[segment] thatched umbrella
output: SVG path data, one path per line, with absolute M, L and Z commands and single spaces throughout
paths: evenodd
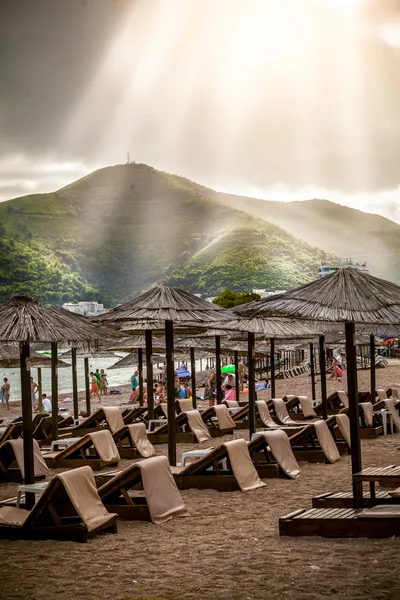
M 116 325 L 126 331 L 137 332 L 137 322 L 144 321 L 164 321 L 167 362 L 168 424 L 168 443 L 169 459 L 172 465 L 176 465 L 175 401 L 174 392 L 174 369 L 173 364 L 174 342 L 174 324 L 182 326 L 186 325 L 194 329 L 200 325 L 207 325 L 232 317 L 229 312 L 216 305 L 207 302 L 185 291 L 165 286 L 156 286 L 146 292 L 139 297 L 127 303 L 117 307 L 100 317 L 98 321 Z M 150 359 L 148 366 L 148 372 L 150 376 L 150 369 L 152 349 L 151 344 L 151 328 L 148 333 L 146 352 Z M 152 394 L 148 394 L 149 416 L 153 407 L 153 401 Z
M 228 321 L 221 325 L 228 331 L 233 330 L 247 333 L 248 341 L 248 370 L 249 426 L 250 439 L 255 430 L 255 369 L 254 365 L 255 351 L 255 340 L 256 336 L 261 338 L 270 340 L 271 370 L 271 396 L 275 397 L 275 339 L 302 339 L 317 336 L 317 332 L 313 329 L 293 319 L 279 317 L 263 318 L 258 317 L 252 318 L 236 318 L 230 322 Z M 237 353 L 235 353 L 235 374 L 238 382 L 238 372 Z
M 14 298 L 8 302 L 0 304 L 0 341 L 8 343 L 19 343 L 20 350 L 21 386 L 23 421 L 25 482 L 30 484 L 34 481 L 33 458 L 32 415 L 30 380 L 30 342 L 51 342 L 53 366 L 52 371 L 52 388 L 53 438 L 57 438 L 58 394 L 57 385 L 55 381 L 57 373 L 57 342 L 72 344 L 81 344 L 88 347 L 95 346 L 103 335 L 101 329 L 78 315 L 60 309 L 44 307 L 32 298 L 20 296 Z M 27 494 L 27 501 L 28 507 L 33 506 L 34 494 Z
M 390 282 L 357 271 L 351 268 L 339 269 L 332 274 L 288 292 L 270 297 L 250 304 L 239 312 L 254 317 L 277 315 L 284 315 L 316 322 L 333 321 L 344 323 L 346 343 L 349 406 L 351 426 L 352 472 L 355 473 L 361 470 L 361 450 L 359 432 L 359 417 L 356 352 L 355 343 L 356 323 L 364 329 L 372 326 L 390 325 L 397 329 L 400 325 L 400 286 Z M 354 503 L 357 508 L 362 505 L 362 486 L 353 482 Z

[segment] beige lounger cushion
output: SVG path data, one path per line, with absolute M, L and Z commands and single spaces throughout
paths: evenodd
M 314 425 L 319 443 L 325 455 L 329 462 L 333 463 L 340 460 L 340 455 L 338 449 L 334 440 L 325 421 L 321 420 L 315 423 Z
M 373 426 L 373 406 L 371 402 L 361 402 L 360 405 L 362 407 L 364 415 L 365 422 L 368 428 Z
M 265 427 L 274 428 L 279 428 L 279 425 L 274 422 L 270 414 L 267 403 L 263 400 L 256 400 L 256 403 L 261 421 Z
M 148 458 L 155 455 L 156 453 L 155 449 L 149 440 L 147 436 L 146 427 L 144 423 L 136 423 L 134 424 L 128 425 L 128 429 L 132 442 L 135 446 L 139 454 L 144 458 Z
M 236 428 L 236 424 L 231 417 L 228 410 L 227 406 L 222 404 L 214 406 L 215 412 L 217 418 L 218 424 L 220 430 L 228 430 Z
M 45 476 L 50 472 L 42 456 L 39 444 L 34 438 L 33 443 L 34 467 L 34 476 Z M 17 439 L 15 440 L 11 440 L 8 442 L 11 446 L 14 452 L 15 458 L 21 474 L 23 480 L 25 476 L 24 466 L 24 462 L 23 439 Z
M 300 474 L 300 469 L 295 457 L 287 434 L 281 430 L 265 432 L 263 434 L 268 443 L 268 444 L 275 459 L 284 472 L 291 478 L 297 478 Z
M 341 390 L 339 391 L 337 391 L 338 396 L 340 401 L 343 405 L 346 408 L 350 407 L 349 406 L 348 396 L 346 392 Z
M 10 506 L 5 506 L 0 508 L 0 525 L 18 526 L 22 526 L 30 514 L 31 511 L 23 509 Z
M 377 505 L 369 509 L 360 512 L 357 516 L 357 518 L 366 519 L 371 518 L 394 519 L 400 519 L 400 504 L 393 504 L 391 505 Z
M 180 408 L 181 412 L 187 412 L 193 410 L 193 407 L 191 401 L 188 399 L 178 399 L 178 401 Z
M 229 408 L 240 408 L 240 407 L 239 403 L 235 400 L 224 400 L 225 405 Z
M 274 398 L 273 401 L 275 408 L 276 414 L 280 422 L 285 425 L 298 425 L 298 422 L 293 421 L 289 416 L 289 415 L 284 402 L 282 398 Z
M 120 409 L 117 407 L 104 407 L 103 410 L 108 424 L 112 433 L 114 433 L 118 430 L 124 427 L 124 423 Z
M 106 430 L 88 434 L 92 441 L 98 455 L 100 459 L 104 462 L 116 462 L 120 460 L 120 456 L 117 447 L 110 431 Z
M 393 421 L 395 425 L 397 430 L 400 431 L 400 418 L 399 414 L 396 409 L 395 406 L 393 399 L 385 399 L 384 401 L 386 408 L 392 415 Z
M 265 485 L 260 479 L 250 456 L 247 443 L 244 439 L 238 439 L 224 443 L 223 445 L 228 450 L 229 459 L 232 469 L 238 484 L 242 492 L 244 492 L 261 487 Z
M 345 414 L 339 414 L 335 416 L 335 417 L 338 428 L 342 436 L 350 448 L 351 448 L 350 425 L 349 417 Z
M 174 517 L 184 517 L 188 515 L 184 502 L 176 485 L 173 477 L 168 459 L 164 456 L 157 456 L 135 463 L 141 470 L 143 486 L 149 509 L 152 522 L 158 524 L 163 523 Z
M 400 399 L 399 393 L 399 389 L 397 388 L 392 388 L 391 390 L 392 392 L 391 397 L 396 400 Z
M 386 400 L 388 397 L 386 391 L 383 389 L 378 389 L 376 390 L 379 400 Z
M 203 442 L 211 439 L 211 435 L 198 410 L 192 410 L 185 413 L 187 417 L 189 426 L 191 430 L 195 436 L 198 442 Z
M 103 504 L 98 494 L 92 469 L 88 466 L 84 466 L 61 473 L 57 476 L 63 484 L 68 495 L 77 512 L 86 526 L 89 533 L 90 532 L 108 521 L 112 515 L 107 510 Z
M 165 402 L 161 403 L 160 404 L 161 408 L 166 418 L 168 418 L 168 407 L 167 403 L 163 403 Z
M 301 408 L 303 415 L 308 418 L 311 417 L 316 417 L 318 416 L 314 410 L 312 404 L 311 400 L 308 399 L 307 396 L 298 396 L 298 398 Z

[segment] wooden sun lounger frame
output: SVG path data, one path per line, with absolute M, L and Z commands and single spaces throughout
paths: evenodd
M 95 472 L 106 466 L 108 467 L 118 463 L 118 459 L 112 463 L 105 462 L 97 455 L 91 439 L 88 435 L 85 435 L 72 445 L 59 452 L 49 453 L 50 455 L 43 454 L 43 458 L 49 468 L 68 468 L 72 469 L 87 465 L 91 467 Z M 89 450 L 90 454 L 86 454 L 85 450 Z
M 109 475 L 105 478 L 101 479 L 102 483 L 98 489 L 99 496 L 109 512 L 117 514 L 120 519 L 127 520 L 151 521 L 150 513 L 145 496 L 133 496 L 129 494 L 129 490 L 134 489 L 143 489 L 141 472 L 139 467 L 131 465 L 128 470 Z
M 321 509 L 313 508 L 311 509 L 299 509 L 280 518 L 279 521 L 279 532 L 280 536 L 317 536 L 337 538 L 364 537 L 379 538 L 383 538 L 395 536 L 400 536 L 400 518 L 386 519 L 379 518 L 373 519 L 360 519 L 355 517 L 364 509 L 344 508 L 333 508 Z
M 176 430 L 176 443 L 196 443 L 197 441 L 194 435 L 190 429 L 188 423 L 187 417 L 185 413 L 181 413 L 176 416 L 175 422 Z M 153 432 L 149 432 L 147 435 L 150 442 L 153 444 L 168 443 L 168 423 L 165 423 L 158 428 Z M 185 427 L 186 431 L 183 431 Z
M 213 489 L 219 491 L 235 491 L 240 490 L 240 488 L 230 466 L 228 451 L 221 445 L 216 448 L 202 458 L 192 463 L 183 469 L 179 470 L 173 467 L 172 472 L 177 486 L 180 490 L 196 488 L 199 489 Z M 285 475 L 277 463 L 268 463 L 270 464 L 255 465 L 257 471 L 260 478 L 278 478 Z M 221 462 L 225 458 L 227 462 L 227 470 L 222 469 Z M 214 470 L 207 470 L 212 466 Z
M 117 533 L 116 515 L 110 517 L 107 522 L 89 533 L 86 527 L 77 514 L 60 480 L 53 478 L 44 492 L 32 510 L 33 516 L 28 517 L 27 524 L 20 526 L 0 525 L 0 539 L 15 540 L 52 540 L 86 542 L 88 538 L 100 531 Z M 30 526 L 29 523 L 34 517 L 39 524 Z

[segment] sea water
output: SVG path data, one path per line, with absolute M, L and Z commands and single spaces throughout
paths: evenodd
M 114 355 L 107 357 L 89 359 L 89 372 L 92 371 L 104 369 L 107 375 L 108 389 L 115 389 L 119 386 L 129 384 L 131 376 L 138 367 L 133 366 L 114 369 L 109 370 L 109 367 L 114 364 L 123 357 L 127 353 L 119 353 L 118 355 Z M 4 383 L 2 378 L 7 377 L 9 381 L 11 389 L 10 401 L 21 401 L 21 387 L 20 372 L 19 368 L 8 369 L 0 368 L 0 384 Z M 70 365 L 67 367 L 58 367 L 58 389 L 60 394 L 72 393 L 72 368 L 69 360 L 61 359 Z M 84 358 L 77 357 L 77 375 L 78 391 L 85 391 Z M 42 368 L 42 391 L 51 399 L 51 368 Z M 31 375 L 37 384 L 37 368 L 31 367 Z M 200 361 L 196 361 L 196 369 L 200 370 Z M 145 367 L 145 357 L 143 357 L 143 362 Z M 179 364 L 175 362 L 175 368 Z

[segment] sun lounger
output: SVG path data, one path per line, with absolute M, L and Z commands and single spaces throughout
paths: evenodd
M 16 439 L 21 436 L 22 430 L 22 422 L 21 424 L 15 423 L 10 423 L 4 430 L 0 438 L 0 444 L 2 444 L 6 441 L 10 439 Z
M 292 419 L 290 417 L 284 402 L 282 398 L 274 398 L 273 401 L 274 406 L 276 415 L 279 421 L 283 425 L 298 425 L 298 423 Z
M 260 479 L 250 457 L 246 440 L 238 439 L 220 445 L 202 458 L 190 464 L 186 467 L 171 467 L 175 481 L 179 489 L 188 489 L 192 488 L 205 489 L 214 489 L 220 491 L 233 491 L 239 489 L 244 492 L 261 487 L 265 485 Z M 271 474 L 276 473 L 278 477 L 279 469 L 277 464 L 270 467 Z M 226 470 L 222 465 L 226 465 Z
M 400 504 L 388 506 L 384 505 L 378 505 L 369 509 L 339 508 L 324 509 L 318 508 L 297 510 L 279 519 L 279 532 L 281 536 L 317 536 L 341 538 L 354 537 L 363 537 L 382 538 L 396 536 L 400 536 Z
M 24 468 L 23 439 L 18 439 L 5 441 L 0 447 L 0 482 L 23 482 L 25 473 Z M 40 448 L 36 440 L 33 440 L 34 466 L 34 475 L 35 479 L 43 479 L 49 474 L 49 470 L 41 455 Z
M 3 506 L 0 510 L 0 539 L 28 539 L 45 540 L 50 539 L 86 542 L 88 537 L 99 531 L 116 532 L 116 514 L 110 514 L 103 505 L 98 495 L 93 474 L 89 467 L 82 468 L 59 474 L 52 478 L 48 486 L 31 511 L 11 506 Z
M 102 429 L 110 429 L 106 418 L 105 413 L 103 408 L 100 408 L 95 411 L 88 417 L 83 420 L 77 425 L 73 427 L 69 427 L 63 428 L 59 432 L 59 439 L 62 439 L 66 437 L 75 437 L 98 431 Z M 46 439 L 46 443 L 53 440 Z
M 172 518 L 189 516 L 171 472 L 171 467 L 166 456 L 158 456 L 139 461 L 112 477 L 98 489 L 99 496 L 108 510 L 113 513 L 117 513 L 120 518 L 128 520 L 144 520 L 159 524 L 166 522 Z M 136 496 L 129 494 L 129 490 L 141 486 L 144 491 L 144 496 Z
M 220 437 L 220 436 L 228 433 L 232 433 L 236 426 L 235 422 L 230 415 L 226 405 L 222 404 L 210 407 L 201 413 L 201 417 L 208 427 L 212 437 Z
M 377 389 L 376 392 L 376 394 L 378 398 L 378 400 L 384 400 L 388 399 L 388 397 L 386 391 L 383 389 Z
M 260 477 L 268 477 L 268 474 L 263 473 L 263 466 L 276 462 L 284 475 L 294 479 L 300 475 L 300 470 L 292 449 L 289 437 L 283 430 L 266 431 L 256 437 L 249 443 L 248 448 L 250 455 Z
M 340 452 L 347 452 L 347 443 L 340 444 L 340 451 L 331 432 L 336 425 L 336 421 L 326 421 L 320 420 L 315 423 L 308 425 L 290 437 L 290 442 L 295 456 L 298 461 L 334 463 L 340 459 Z M 329 419 L 335 419 L 334 415 Z
M 374 407 L 371 402 L 360 402 L 359 405 L 361 424 L 360 431 L 360 435 L 361 439 L 369 439 L 374 438 L 383 433 L 383 429 L 382 422 L 379 418 L 374 412 Z
M 187 418 L 186 413 L 181 413 L 175 417 L 176 443 L 192 443 L 196 441 L 194 434 L 190 430 Z M 154 431 L 147 433 L 149 441 L 153 444 L 166 443 L 168 442 L 168 422 L 163 424 Z
M 305 425 L 297 422 L 295 426 L 283 426 L 275 422 L 272 417 L 269 410 L 267 402 L 263 400 L 256 400 L 256 417 L 260 419 L 262 426 L 268 429 L 281 429 L 289 431 L 293 433 L 303 428 Z
M 73 469 L 85 465 L 89 465 L 94 470 L 100 470 L 102 467 L 117 464 L 120 459 L 119 453 L 111 434 L 108 430 L 104 430 L 87 434 L 68 447 L 61 451 L 57 452 L 46 452 L 42 455 L 47 465 L 51 468 L 69 468 Z
M 119 453 L 122 459 L 129 459 L 141 457 L 148 458 L 152 456 L 156 453 L 154 448 L 147 437 L 146 427 L 144 423 L 133 423 L 135 424 L 125 425 L 114 433 L 113 434 L 113 438 L 118 448 Z
M 193 410 L 193 406 L 191 401 L 189 399 L 184 399 L 180 398 L 175 401 L 177 415 L 178 414 L 182 412 L 185 412 Z

